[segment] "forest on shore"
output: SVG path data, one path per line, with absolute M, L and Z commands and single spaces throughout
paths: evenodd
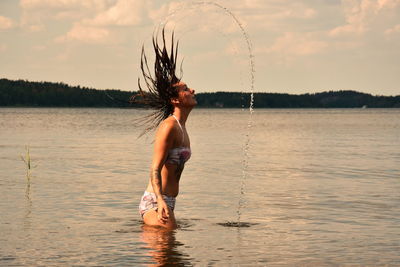
M 126 107 L 139 108 L 140 105 L 127 103 L 131 96 L 138 92 L 133 91 L 129 92 L 115 89 L 100 90 L 96 89 L 78 86 L 70 86 L 64 83 L 42 82 L 35 82 L 24 80 L 18 80 L 0 79 L 0 106 L 7 107 Z M 400 95 L 394 96 L 375 96 L 368 94 L 350 90 L 342 90 L 340 91 L 326 91 L 318 93 L 306 94 L 266 93 L 258 92 L 254 93 L 254 108 L 359 108 L 363 107 L 374 108 L 400 108 Z M 216 92 L 214 93 L 197 93 L 196 98 L 198 103 L 198 107 L 209 108 L 245 108 L 249 107 L 250 99 L 250 93 L 244 92 Z

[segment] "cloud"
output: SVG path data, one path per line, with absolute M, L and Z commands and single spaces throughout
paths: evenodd
M 231 5 L 233 12 L 241 19 L 248 22 L 248 25 L 252 25 L 253 28 L 257 30 L 280 31 L 281 32 L 287 30 L 295 23 L 299 26 L 303 25 L 302 21 L 306 22 L 318 18 L 320 11 L 318 10 L 319 6 L 315 4 L 310 3 L 310 1 L 293 1 L 287 0 L 275 1 L 253 0 L 246 0 L 242 3 L 241 1 L 234 1 L 238 3 Z
M 268 18 L 271 18 L 271 14 L 275 19 L 290 18 L 305 18 L 305 19 L 314 17 L 317 13 L 314 7 L 311 7 L 309 2 L 295 1 L 286 0 L 276 1 L 254 0 L 246 0 L 244 1 L 237 1 L 238 6 L 240 6 L 241 13 L 253 12 L 266 14 Z
M 149 21 L 156 26 L 165 26 L 167 30 L 174 30 L 177 32 L 190 32 L 194 30 L 198 33 L 207 33 L 216 31 L 225 34 L 230 33 L 237 30 L 237 26 L 229 15 L 218 3 L 209 2 L 175 1 L 171 1 L 158 7 L 154 5 L 148 5 L 147 10 L 147 14 Z
M 16 25 L 15 24 L 10 18 L 2 16 L 0 16 L 0 30 L 7 30 L 12 28 Z
M 114 5 L 102 12 L 98 14 L 92 19 L 87 19 L 82 22 L 85 24 L 100 26 L 127 26 L 140 25 L 148 19 L 148 11 L 151 1 L 133 0 L 118 0 Z
M 395 9 L 400 6 L 400 0 L 343 0 L 342 2 L 343 6 L 343 10 L 346 22 L 346 25 L 341 25 L 332 29 L 329 33 L 332 36 L 348 35 L 351 34 L 361 35 L 369 31 L 373 28 L 379 27 L 380 25 L 385 24 L 384 22 L 393 17 L 393 13 L 396 13 Z M 397 17 L 398 20 L 398 14 Z
M 149 11 L 153 1 L 135 0 L 125 0 L 103 1 L 98 0 L 97 2 L 103 2 L 92 5 L 98 7 L 96 11 L 90 16 L 85 16 L 79 19 L 75 19 L 72 28 L 65 34 L 60 36 L 55 39 L 56 42 L 79 42 L 96 44 L 94 43 L 117 43 L 123 38 L 118 36 L 118 31 L 116 31 L 115 26 L 121 27 L 142 25 L 151 21 L 149 18 Z M 81 1 L 68 0 L 72 6 L 80 6 Z M 64 13 L 59 13 L 57 17 L 68 16 L 68 15 L 64 9 Z
M 89 9 L 93 8 L 97 9 L 106 7 L 108 3 L 113 2 L 109 0 L 84 0 L 86 1 L 78 0 L 20 0 L 20 7 L 23 9 L 28 9 L 33 10 L 37 9 L 56 10 L 77 9 L 82 8 L 89 8 Z
M 172 1 L 164 4 L 159 8 L 153 8 L 149 9 L 149 17 L 155 22 L 159 21 L 163 23 L 168 21 L 172 28 L 196 29 L 201 32 L 215 32 L 216 29 L 223 34 L 227 34 L 238 33 L 238 26 L 235 21 L 237 19 L 245 29 L 249 31 L 254 30 L 267 29 L 271 31 L 277 30 L 282 31 L 282 27 L 276 27 L 277 24 L 282 25 L 282 22 L 286 20 L 308 20 L 315 18 L 319 12 L 315 8 L 306 3 L 295 1 L 286 0 L 276 1 L 252 0 L 232 0 L 221 5 L 215 2 Z M 290 24 L 290 21 L 284 23 Z
M 328 46 L 327 42 L 323 41 L 319 38 L 318 34 L 314 33 L 306 33 L 286 32 L 281 36 L 276 39 L 272 46 L 266 48 L 261 50 L 261 52 L 272 54 L 280 55 L 284 57 L 289 57 L 302 56 L 316 54 L 323 52 Z
M 46 29 L 46 25 L 52 20 L 70 20 L 75 21 L 97 13 L 103 10 L 115 0 L 87 0 L 83 1 L 77 0 L 20 0 L 21 15 L 21 19 L 20 23 L 22 27 L 30 31 L 42 31 Z
M 378 9 L 387 8 L 394 8 L 400 4 L 400 1 L 398 0 L 378 0 Z
M 395 33 L 400 33 L 400 24 L 398 24 L 394 26 L 393 27 L 386 30 L 385 29 L 385 34 L 388 35 L 397 34 Z
M 80 41 L 86 43 L 107 43 L 111 41 L 115 41 L 111 36 L 110 31 L 104 28 L 94 27 L 90 26 L 86 26 L 79 24 L 75 24 L 73 28 L 66 34 L 62 36 L 56 38 L 55 41 L 59 43 L 71 41 Z

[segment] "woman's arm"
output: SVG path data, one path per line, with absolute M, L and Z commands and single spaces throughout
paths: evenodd
M 162 182 L 161 171 L 167 157 L 168 151 L 172 148 L 173 144 L 173 130 L 174 124 L 164 121 L 160 126 L 157 132 L 155 142 L 153 158 L 152 162 L 151 169 L 150 177 L 153 190 L 157 198 L 158 208 L 158 218 L 161 222 L 165 223 L 169 216 L 169 210 L 162 196 Z

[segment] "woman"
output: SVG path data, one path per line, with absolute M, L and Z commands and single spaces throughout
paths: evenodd
M 153 46 L 155 54 L 154 73 L 154 77 L 150 72 L 144 50 L 142 50 L 141 65 L 142 74 L 148 91 L 143 91 L 139 79 L 139 100 L 133 100 L 156 109 L 156 111 L 149 116 L 147 122 L 152 124 L 146 128 L 145 132 L 158 127 L 154 144 L 154 152 L 151 166 L 150 179 L 139 206 L 140 213 L 145 224 L 153 226 L 161 226 L 172 229 L 177 227 L 174 211 L 175 203 L 175 199 L 179 192 L 179 182 L 185 163 L 191 156 L 190 143 L 189 137 L 185 126 L 189 115 L 192 109 L 197 103 L 194 95 L 195 91 L 191 89 L 175 75 L 178 45 L 174 46 L 174 36 L 172 33 L 171 48 L 169 54 L 166 47 L 164 29 L 162 32 L 162 46 L 158 45 L 158 39 L 153 37 Z

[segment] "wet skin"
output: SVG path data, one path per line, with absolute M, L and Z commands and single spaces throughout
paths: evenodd
M 170 164 L 165 163 L 168 155 L 168 151 L 175 148 L 182 147 L 186 147 L 190 148 L 190 140 L 185 126 L 189 113 L 197 103 L 194 90 L 187 87 L 184 82 L 180 82 L 175 85 L 178 92 L 178 97 L 170 100 L 174 107 L 174 111 L 173 115 L 178 119 L 182 127 L 182 131 L 174 117 L 170 116 L 161 123 L 157 131 L 155 140 L 153 158 L 151 168 L 150 180 L 148 185 L 146 191 L 155 193 L 157 198 L 158 210 L 151 210 L 145 213 L 143 218 L 145 225 L 162 226 L 173 230 L 177 227 L 174 213 L 166 204 L 162 197 L 164 195 L 175 197 L 179 194 L 179 181 L 185 165 Z

